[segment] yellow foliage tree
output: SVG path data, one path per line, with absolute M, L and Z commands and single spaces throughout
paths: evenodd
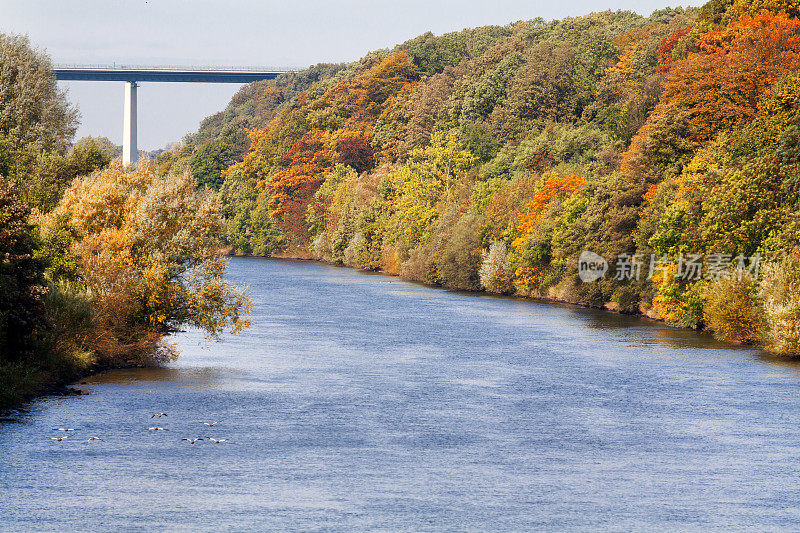
M 761 284 L 761 297 L 763 298 L 766 324 L 763 341 L 772 351 L 783 354 L 795 356 L 800 355 L 800 254 L 794 253 L 784 258 L 782 262 L 766 264 L 764 268 L 764 274 Z
M 757 296 L 756 285 L 749 275 L 742 275 L 738 276 L 734 274 L 721 277 L 708 285 L 703 292 L 704 300 L 703 312 L 705 323 L 714 333 L 716 337 L 727 341 L 746 344 L 758 341 L 762 334 L 764 312 Z
M 223 280 L 226 264 L 217 252 L 217 239 L 222 227 L 219 201 L 216 194 L 207 189 L 198 190 L 190 174 L 160 176 L 154 166 L 144 162 L 132 171 L 117 163 L 104 170 L 76 180 L 66 192 L 58 206 L 41 220 L 44 232 L 65 227 L 72 239 L 71 250 L 79 258 L 81 278 L 92 302 L 93 322 L 97 335 L 89 349 L 93 349 L 99 358 L 114 362 L 146 363 L 152 361 L 163 336 L 187 324 L 203 329 L 211 337 L 217 337 L 225 328 L 237 333 L 248 324 L 244 317 L 251 304 L 242 290 Z
M 436 207 L 440 200 L 451 200 L 451 188 L 458 174 L 470 167 L 475 161 L 474 156 L 468 151 L 461 148 L 455 135 L 434 134 L 431 139 L 431 146 L 424 149 L 414 149 L 409 154 L 409 162 L 395 174 L 394 181 L 398 194 L 396 206 L 398 228 L 411 248 L 427 243 L 427 231 L 440 214 Z

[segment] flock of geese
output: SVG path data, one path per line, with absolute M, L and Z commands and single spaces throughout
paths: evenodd
M 227 442 L 227 439 L 217 439 L 212 437 L 206 436 L 205 439 L 203 437 L 185 438 L 180 439 L 190 444 L 195 444 L 196 442 L 205 440 L 217 444 Z M 68 439 L 68 433 L 78 431 L 78 428 L 60 427 L 52 428 L 55 431 L 65 432 L 63 436 L 54 437 L 50 437 L 51 440 L 61 442 Z M 169 429 L 163 427 L 157 426 L 147 427 L 148 431 L 169 431 Z M 220 423 L 217 421 L 209 422 L 199 421 L 210 429 Z M 160 418 L 168 416 L 166 412 L 161 412 L 155 413 L 149 418 Z M 85 442 L 89 443 L 95 441 L 102 441 L 103 439 L 96 436 L 90 436 Z

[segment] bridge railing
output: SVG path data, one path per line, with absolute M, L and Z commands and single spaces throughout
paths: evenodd
M 240 66 L 194 65 L 147 65 L 119 64 L 114 63 L 110 64 L 53 64 L 53 69 L 119 70 L 121 71 L 136 70 L 159 71 L 171 71 L 176 70 L 198 72 L 213 72 L 217 71 L 234 72 L 289 72 L 297 70 L 297 68 L 283 67 L 257 66 Z

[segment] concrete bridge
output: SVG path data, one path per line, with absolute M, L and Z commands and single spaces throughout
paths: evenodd
M 224 68 L 196 68 L 160 67 L 56 66 L 54 70 L 57 79 L 64 81 L 116 81 L 125 83 L 124 100 L 123 164 L 136 163 L 138 153 L 137 142 L 137 86 L 141 82 L 226 83 L 248 83 L 261 80 L 272 79 L 289 70 L 273 69 Z

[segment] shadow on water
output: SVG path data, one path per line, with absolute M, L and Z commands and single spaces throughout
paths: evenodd
M 739 353 L 754 361 L 775 365 L 800 372 L 800 358 L 782 356 L 749 346 L 725 342 L 716 339 L 708 332 L 670 326 L 662 322 L 639 315 L 629 315 L 562 302 L 515 296 L 508 296 L 476 291 L 453 290 L 421 282 L 405 280 L 378 272 L 358 270 L 359 275 L 389 278 L 390 282 L 405 283 L 424 289 L 444 291 L 451 294 L 474 298 L 509 301 L 524 305 L 558 308 L 567 312 L 567 316 L 577 319 L 583 325 L 596 330 L 624 335 L 630 343 L 637 346 L 688 349 L 726 350 Z M 336 265 L 325 265 L 336 269 Z
M 476 298 L 508 301 L 533 307 L 544 307 L 563 310 L 568 318 L 574 319 L 583 326 L 602 331 L 626 334 L 631 331 L 636 331 L 636 337 L 629 336 L 629 340 L 634 341 L 643 346 L 660 346 L 674 348 L 692 348 L 725 349 L 752 351 L 752 349 L 716 340 L 710 334 L 690 329 L 670 326 L 662 322 L 639 315 L 629 315 L 557 301 L 513 296 L 506 296 L 481 292 L 462 291 L 441 289 L 451 293 Z M 439 288 L 412 281 L 413 284 L 432 289 Z
M 85 378 L 70 385 L 60 392 L 52 392 L 41 397 L 32 399 L 12 409 L 0 411 L 0 424 L 22 422 L 30 415 L 36 412 L 41 400 L 64 398 L 71 396 L 93 394 L 99 391 L 104 387 L 145 386 L 149 384 L 167 384 L 180 387 L 201 389 L 208 388 L 228 377 L 235 376 L 239 374 L 228 369 L 207 367 L 195 368 L 180 368 L 157 367 L 153 368 L 132 368 L 108 370 Z
M 593 329 L 604 331 L 618 331 L 623 334 L 635 331 L 636 335 L 628 335 L 629 340 L 645 346 L 657 346 L 673 348 L 718 349 L 748 350 L 747 348 L 719 341 L 713 338 L 710 334 L 690 329 L 670 326 L 664 323 L 641 316 L 625 315 L 601 310 L 581 308 L 569 308 L 573 315 L 579 318 L 582 324 Z
M 18 407 L 11 409 L 0 411 L 0 431 L 2 431 L 5 425 L 12 424 L 22 424 L 26 422 L 28 418 L 36 411 L 33 407 L 35 402 L 29 401 Z
M 771 364 L 798 371 L 800 374 L 800 358 L 780 356 L 767 352 L 753 350 L 754 359 L 764 363 Z
M 210 384 L 220 379 L 229 371 L 219 368 L 206 367 L 200 368 L 181 368 L 157 367 L 155 368 L 137 368 L 109 370 L 82 380 L 79 385 L 85 385 L 90 387 L 94 385 L 123 385 L 135 382 L 163 382 L 202 386 Z
M 715 339 L 710 332 L 670 326 L 664 323 L 641 316 L 625 315 L 600 310 L 568 306 L 575 315 L 580 317 L 582 324 L 594 329 L 606 331 L 622 330 L 623 335 L 635 331 L 637 335 L 628 335 L 629 340 L 637 345 L 671 348 L 681 348 L 723 350 L 740 353 L 755 361 L 776 365 L 789 369 L 800 370 L 800 358 L 777 355 L 752 346 L 740 345 Z

